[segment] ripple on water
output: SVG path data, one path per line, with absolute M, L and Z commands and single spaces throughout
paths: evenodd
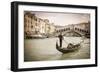
M 24 44 L 24 61 L 37 61 L 52 60 L 63 60 L 67 59 L 65 60 L 70 59 L 85 59 L 90 58 L 90 43 L 89 41 L 91 40 L 87 39 L 84 39 L 84 41 L 81 45 L 81 48 L 77 51 L 64 54 L 63 54 L 56 49 L 56 40 L 57 42 L 58 38 L 48 38 L 46 39 L 25 39 Z M 77 44 L 78 43 L 83 40 L 82 39 L 81 37 L 64 37 L 64 38 L 66 42 L 63 41 L 63 47 L 66 47 L 68 44 L 69 43 Z

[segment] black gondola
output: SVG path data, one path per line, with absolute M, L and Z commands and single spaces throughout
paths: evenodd
M 61 48 L 63 47 L 58 46 L 58 43 L 56 41 L 56 49 L 64 54 L 64 53 L 73 52 L 79 49 L 80 47 L 80 43 L 79 43 L 75 45 L 74 45 L 71 43 L 69 43 L 67 47 Z

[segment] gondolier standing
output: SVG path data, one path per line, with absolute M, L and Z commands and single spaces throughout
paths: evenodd
M 58 36 L 60 44 L 60 47 L 62 47 L 62 40 L 64 39 L 62 34 L 61 32 Z

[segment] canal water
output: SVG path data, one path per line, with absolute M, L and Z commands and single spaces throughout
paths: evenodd
M 81 37 L 64 37 L 63 46 L 63 47 L 67 47 L 68 43 L 78 44 L 79 43 L 82 41 L 83 41 L 81 44 L 81 46 L 78 51 L 66 53 L 67 54 L 63 54 L 56 49 L 56 42 L 60 41 L 59 40 L 58 38 L 52 38 L 38 39 L 25 39 L 24 42 L 24 60 L 25 62 L 34 61 L 40 61 L 55 60 L 64 60 L 71 59 L 69 60 L 74 59 L 86 59 L 90 58 L 90 39 L 84 38 L 84 39 Z

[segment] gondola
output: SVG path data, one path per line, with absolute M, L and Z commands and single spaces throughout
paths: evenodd
M 63 47 L 65 48 L 59 46 L 57 42 L 56 43 L 56 49 L 64 54 L 64 53 L 73 52 L 79 49 L 80 48 L 80 44 L 82 43 L 79 43 L 75 45 L 74 45 L 71 43 L 69 43 L 67 47 Z

